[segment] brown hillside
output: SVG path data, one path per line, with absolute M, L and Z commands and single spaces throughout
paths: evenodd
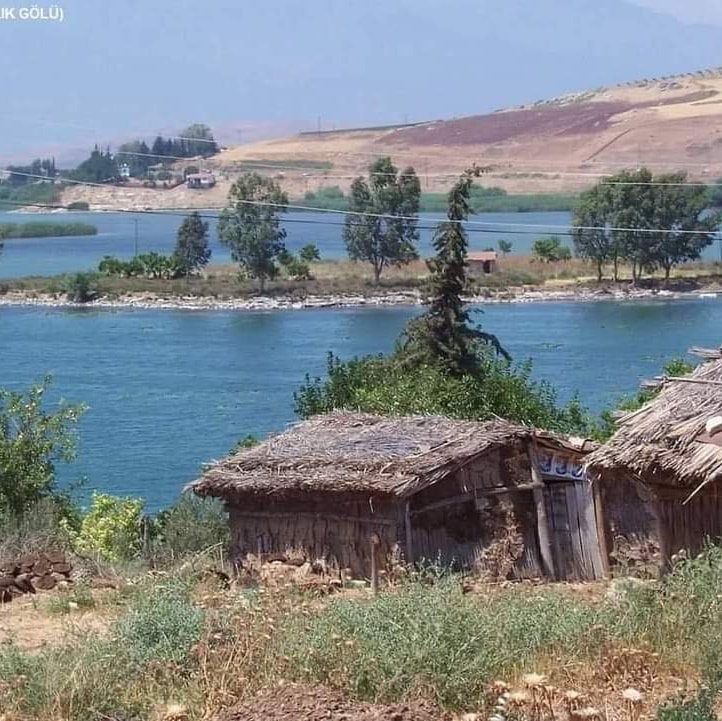
M 649 80 L 572 95 L 489 114 L 396 127 L 328 131 L 240 145 L 219 154 L 205 163 L 219 175 L 219 185 L 211 192 L 184 190 L 163 191 L 77 188 L 65 192 L 64 201 L 87 199 L 97 207 L 209 207 L 222 204 L 231 181 L 251 168 L 276 177 L 292 197 L 302 197 L 306 191 L 336 185 L 347 190 L 353 177 L 363 172 L 374 158 L 389 154 L 399 166 L 414 165 L 426 191 L 446 191 L 461 170 L 473 162 L 492 168 L 485 182 L 514 192 L 577 191 L 592 184 L 601 175 L 644 164 L 658 170 L 686 169 L 694 180 L 712 180 L 722 176 L 722 69 L 671 78 Z

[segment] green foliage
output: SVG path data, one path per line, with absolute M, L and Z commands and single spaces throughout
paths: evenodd
M 150 279 L 170 279 L 178 277 L 180 273 L 179 259 L 176 255 L 166 256 L 154 252 L 141 254 L 125 262 L 112 256 L 104 256 L 98 267 L 98 272 L 102 275 L 108 277 L 144 277 Z
M 227 514 L 223 505 L 218 499 L 203 499 L 190 493 L 185 493 L 170 508 L 159 513 L 155 520 L 154 552 L 157 557 L 173 560 L 180 559 L 205 550 L 213 546 L 221 545 L 225 549 L 230 541 Z
M 124 659 L 141 668 L 150 663 L 168 663 L 176 665 L 180 672 L 191 660 L 191 649 L 200 639 L 204 623 L 204 612 L 190 602 L 188 585 L 178 581 L 171 581 L 167 586 L 154 589 L 153 593 L 144 597 L 113 625 L 112 629 L 117 646 L 121 649 Z
M 96 145 L 88 158 L 84 161 L 68 174 L 74 180 L 83 182 L 102 183 L 115 182 L 119 177 L 119 171 L 117 161 L 108 148 L 104 151 L 100 149 Z
M 86 303 L 91 302 L 97 298 L 99 293 L 97 274 L 85 272 L 79 272 L 67 277 L 64 282 L 64 290 L 69 301 L 77 303 Z
M 601 181 L 598 185 L 582 194 L 573 218 L 574 245 L 577 255 L 596 263 L 598 279 L 602 279 L 604 263 L 613 264 L 614 279 L 618 280 L 619 261 L 625 260 L 632 264 L 632 273 L 634 282 L 644 273 L 663 268 L 667 279 L 673 267 L 685 261 L 698 259 L 703 249 L 711 244 L 722 217 L 718 212 L 709 212 L 710 197 L 704 187 L 688 184 L 686 173 L 674 173 L 655 176 L 646 167 L 633 171 L 625 171 Z
M 368 262 L 373 266 L 375 284 L 379 283 L 382 270 L 389 265 L 396 266 L 405 264 L 419 257 L 415 246 L 418 241 L 417 218 L 419 209 L 420 183 L 414 169 L 410 166 L 400 174 L 389 157 L 379 159 L 370 166 L 368 181 L 360 177 L 356 178 L 351 185 L 349 210 L 358 215 L 346 215 L 343 235 L 349 257 L 353 260 Z M 394 217 L 377 217 L 381 215 Z
M 502 188 L 474 186 L 471 197 L 472 213 L 493 212 L 542 212 L 569 211 L 573 209 L 578 199 L 576 195 L 557 193 L 508 194 Z M 420 212 L 442 212 L 446 210 L 447 204 L 447 193 L 422 193 L 420 200 Z
M 487 420 L 500 416 L 509 420 L 570 433 L 586 433 L 587 417 L 576 399 L 565 406 L 559 406 L 554 388 L 547 383 L 531 380 L 531 362 L 515 365 L 488 352 L 480 356 L 478 373 L 453 377 L 438 366 L 407 368 L 392 358 L 377 356 L 357 358 L 344 362 L 329 353 L 326 379 L 306 377 L 305 384 L 293 395 L 296 414 L 304 418 L 338 409 L 355 410 L 385 415 L 438 414 L 469 420 Z
M 275 277 L 278 271 L 276 261 L 280 253 L 285 250 L 286 231 L 281 228 L 279 214 L 285 212 L 288 200 L 285 194 L 273 180 L 252 172 L 243 176 L 233 184 L 229 192 L 227 207 L 221 212 L 218 223 L 218 235 L 221 242 L 229 248 L 233 259 L 240 264 L 242 272 L 249 277 L 259 279 L 259 291 L 264 292 L 266 279 Z
M 298 253 L 298 257 L 304 262 L 308 263 L 317 262 L 321 260 L 320 252 L 316 244 L 309 244 L 303 246 Z
M 54 497 L 57 493 L 55 471 L 57 462 L 69 463 L 74 459 L 76 439 L 74 428 L 85 408 L 81 406 L 73 406 L 61 401 L 50 412 L 46 409 L 44 401 L 51 384 L 50 378 L 46 377 L 43 382 L 32 387 L 25 393 L 0 388 L 0 513 L 16 518 L 21 518 L 42 500 Z
M 231 454 L 237 453 L 239 451 L 243 449 L 250 448 L 259 445 L 260 441 L 254 435 L 249 434 L 242 438 L 236 443 L 231 451 Z
M 345 210 L 349 209 L 349 199 L 344 193 L 339 186 L 323 186 L 315 191 L 307 191 L 304 196 L 304 201 L 313 207 L 336 210 Z
M 572 256 L 571 251 L 567 246 L 563 245 L 558 236 L 554 235 L 540 238 L 535 241 L 532 247 L 532 253 L 534 258 L 543 262 L 551 262 L 566 261 L 570 260 Z
M 630 397 L 621 399 L 614 409 L 607 409 L 601 413 L 598 421 L 591 426 L 591 436 L 599 441 L 604 442 L 613 436 L 617 429 L 616 419 L 618 414 L 630 412 L 637 410 L 657 396 L 662 388 L 642 388 Z M 663 367 L 663 374 L 667 376 L 683 376 L 689 374 L 697 367 L 681 358 L 676 358 L 668 361 Z
M 513 245 L 512 241 L 502 239 L 498 241 L 498 248 L 500 252 L 504 255 L 511 253 Z
M 7 183 L 0 183 L 0 209 L 6 209 L 14 210 L 26 205 L 30 206 L 34 204 L 42 205 L 52 205 L 56 204 L 59 196 L 58 186 L 53 183 L 42 181 L 38 181 L 17 186 Z
M 683 696 L 679 699 L 670 701 L 658 709 L 657 716 L 658 721 L 717 721 L 718 717 L 715 711 L 716 703 L 716 694 L 710 689 L 702 687 L 692 699 Z
M 480 353 L 490 348 L 509 358 L 496 337 L 472 326 L 462 296 L 467 287 L 466 270 L 468 243 L 463 223 L 468 217 L 470 192 L 473 182 L 472 177 L 467 174 L 456 183 L 449 194 L 448 220 L 438 227 L 433 243 L 436 253 L 435 257 L 426 262 L 431 274 L 428 310 L 420 317 L 409 322 L 400 341 L 397 353 L 405 365 L 415 367 L 435 365 L 452 375 L 457 376 L 478 371 Z
M 567 658 L 580 658 L 595 642 L 596 615 L 591 606 L 576 604 L 555 593 L 523 596 L 514 592 L 503 594 L 471 597 L 463 594 L 457 579 L 451 578 L 433 584 L 410 583 L 395 593 L 386 593 L 367 599 L 335 599 L 321 612 L 286 631 L 283 651 L 290 659 L 290 668 L 303 669 L 304 680 L 334 685 L 344 678 L 354 696 L 375 701 L 395 701 L 412 697 L 422 690 L 430 693 L 444 708 L 463 709 L 480 707 L 491 680 L 532 662 L 540 654 L 557 655 L 565 652 Z
M 73 537 L 73 546 L 79 551 L 96 555 L 110 561 L 128 560 L 138 556 L 140 552 L 140 524 L 144 503 L 142 499 L 121 498 L 101 493 L 93 493 L 91 506 L 82 519 L 79 532 Z
M 65 207 L 69 211 L 89 211 L 90 207 L 89 203 L 85 201 L 75 201 L 70 203 Z
M 187 277 L 193 272 L 207 265 L 211 256 L 211 252 L 208 241 L 208 223 L 203 221 L 198 212 L 194 212 L 185 218 L 178 230 L 176 246 L 173 256 L 175 271 L 180 275 Z
M 0 223 L 0 239 L 11 239 L 78 236 L 97 235 L 97 227 L 93 225 L 82 223 L 38 222 L 27 222 L 23 223 Z
M 179 141 L 176 145 L 179 152 L 175 152 L 176 147 L 171 149 L 170 155 L 179 155 L 182 157 L 193 157 L 197 156 L 208 157 L 218 152 L 218 146 L 214 139 L 213 134 L 209 126 L 199 123 L 195 123 L 181 131 Z

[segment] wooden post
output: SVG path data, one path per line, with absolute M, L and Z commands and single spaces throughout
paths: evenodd
M 378 566 L 378 549 L 380 542 L 378 535 L 374 533 L 370 537 L 371 569 L 371 589 L 373 594 L 376 595 L 379 589 Z
M 412 564 L 414 562 L 414 558 L 412 542 L 411 522 L 410 501 L 406 501 L 405 508 L 405 526 L 406 548 L 406 560 L 408 564 Z
M 658 538 L 660 550 L 661 562 L 659 571 L 661 576 L 665 575 L 671 568 L 671 550 L 667 525 L 665 522 L 662 501 L 655 492 L 651 507 L 654 516 L 657 528 Z
M 603 578 L 608 578 L 610 571 L 610 563 L 609 550 L 606 529 L 606 524 L 603 501 L 599 477 L 591 482 L 592 486 L 593 500 L 598 539 L 602 564 Z
M 530 463 L 532 480 L 534 484 L 533 492 L 533 496 L 536 508 L 537 524 L 537 528 L 542 564 L 546 576 L 552 580 L 556 580 L 556 574 L 554 566 L 554 562 L 545 503 L 543 481 L 536 464 L 536 455 L 531 445 L 528 448 L 528 455 Z

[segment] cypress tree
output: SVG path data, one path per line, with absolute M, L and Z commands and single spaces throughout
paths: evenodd
M 433 243 L 437 255 L 426 262 L 431 274 L 430 302 L 426 313 L 408 323 L 397 355 L 404 364 L 411 366 L 440 365 L 449 373 L 456 376 L 477 372 L 480 368 L 479 353 L 491 349 L 502 356 L 509 358 L 496 336 L 485 332 L 472 325 L 470 318 L 462 297 L 467 285 L 466 273 L 468 242 L 463 223 L 468 217 L 471 209 L 469 203 L 473 178 L 479 172 L 475 167 L 463 175 L 449 193 L 447 221 L 438 228 Z

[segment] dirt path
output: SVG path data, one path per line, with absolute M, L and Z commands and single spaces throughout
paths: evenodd
M 338 692 L 324 688 L 308 688 L 296 686 L 289 686 L 284 688 L 265 691 L 254 699 L 225 712 L 216 721 L 450 721 L 451 717 L 422 703 L 386 705 L 380 705 L 349 701 Z

